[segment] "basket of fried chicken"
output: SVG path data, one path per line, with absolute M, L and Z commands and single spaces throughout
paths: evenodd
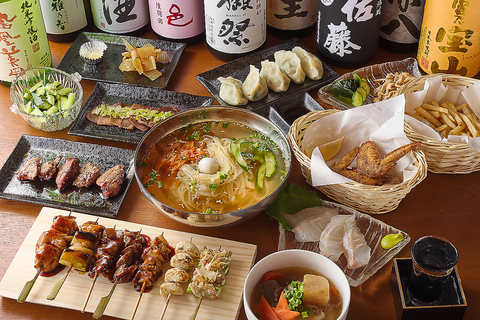
M 313 111 L 295 120 L 289 131 L 289 140 L 295 156 L 300 164 L 302 173 L 307 182 L 327 196 L 340 203 L 369 214 L 379 214 L 391 212 L 397 208 L 403 198 L 427 176 L 427 166 L 424 154 L 419 148 L 421 143 L 411 143 L 403 129 L 405 100 L 403 95 L 384 101 L 342 111 L 336 110 Z
M 400 94 L 405 94 L 406 104 L 405 131 L 408 138 L 413 142 L 421 142 L 420 148 L 425 154 L 429 171 L 435 173 L 466 174 L 480 170 L 480 80 L 471 78 L 448 74 L 435 74 L 419 77 L 401 90 Z

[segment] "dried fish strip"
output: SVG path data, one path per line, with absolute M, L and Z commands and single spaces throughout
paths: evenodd
M 373 102 L 377 102 L 381 101 L 397 96 L 401 90 L 403 88 L 412 82 L 416 78 L 408 72 L 396 72 L 394 73 L 390 73 L 384 78 L 380 79 L 376 79 L 375 82 L 382 83 L 380 86 L 372 90 L 372 94 L 374 97 Z

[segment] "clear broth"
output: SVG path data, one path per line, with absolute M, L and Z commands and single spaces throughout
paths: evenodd
M 259 201 L 275 190 L 283 180 L 285 173 L 285 163 L 282 155 L 275 143 L 259 132 L 252 129 L 246 126 L 230 122 L 203 122 L 197 124 L 182 128 L 163 138 L 156 143 L 145 157 L 141 174 L 144 187 L 158 200 L 167 205 L 174 208 L 195 213 L 225 213 L 234 211 L 248 207 Z M 277 163 L 277 170 L 275 175 L 270 178 L 265 178 L 265 184 L 262 193 L 254 189 L 249 189 L 249 195 L 237 201 L 228 204 L 222 205 L 221 211 L 209 212 L 203 196 L 199 197 L 195 202 L 195 210 L 190 210 L 182 203 L 182 199 L 177 198 L 169 191 L 173 188 L 177 188 L 179 184 L 176 173 L 160 168 L 160 163 L 166 152 L 174 149 L 180 152 L 185 144 L 192 139 L 193 132 L 203 132 L 205 126 L 209 126 L 207 135 L 222 138 L 227 138 L 233 141 L 243 138 L 250 140 L 257 140 L 266 143 L 271 151 L 276 155 Z M 250 181 L 254 181 L 260 162 L 252 162 L 248 174 Z M 148 183 L 152 178 L 152 172 L 156 172 L 156 180 L 161 182 L 161 186 L 157 183 Z M 196 166 L 199 161 L 194 161 L 186 165 Z M 229 155 L 238 167 L 230 151 Z M 210 196 L 209 201 L 216 200 Z M 235 188 L 232 193 L 236 195 Z

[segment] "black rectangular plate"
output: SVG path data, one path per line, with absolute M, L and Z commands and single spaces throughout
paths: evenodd
M 123 36 L 105 33 L 99 33 L 81 32 L 65 54 L 57 68 L 68 73 L 73 73 L 77 72 L 81 75 L 83 79 L 103 81 L 115 83 L 126 83 L 161 88 L 165 88 L 187 44 L 153 39 L 149 39 L 127 36 Z M 126 49 L 121 38 L 125 38 L 129 43 L 137 47 L 140 47 L 148 43 L 153 45 L 155 48 L 167 51 L 171 62 L 163 64 L 157 64 L 162 76 L 153 81 L 148 78 L 144 75 L 140 75 L 136 72 L 120 72 L 119 67 L 123 57 L 122 54 Z M 79 54 L 79 49 L 82 44 L 92 40 L 100 40 L 107 44 L 107 48 L 105 52 L 103 61 L 99 64 L 95 65 L 87 64 Z
M 27 202 L 52 207 L 109 217 L 116 217 L 123 200 L 134 177 L 134 157 L 135 151 L 121 148 L 49 138 L 26 135 L 22 135 L 14 149 L 0 171 L 0 198 Z M 37 179 L 33 181 L 19 181 L 15 174 L 25 161 L 35 156 L 40 157 L 44 162 L 52 160 L 58 155 L 63 155 L 60 165 L 69 157 L 78 157 L 81 163 L 91 162 L 98 167 L 102 173 L 114 166 L 120 164 L 125 166 L 125 178 L 120 192 L 117 196 L 110 198 L 103 197 L 100 188 L 95 185 L 81 191 L 77 188 L 72 186 L 68 187 L 59 194 L 56 188 L 55 179 L 51 181 L 41 181 Z M 49 195 L 56 192 L 55 200 Z
M 163 90 L 159 90 L 155 88 L 144 87 L 122 84 L 114 84 L 97 82 L 93 91 L 81 110 L 74 123 L 68 133 L 72 135 L 99 138 L 110 140 L 132 143 L 138 143 L 147 132 L 136 129 L 132 131 L 114 126 L 103 126 L 90 122 L 86 117 L 87 112 L 93 109 L 101 103 L 112 104 L 119 102 L 127 104 L 131 104 L 135 103 L 152 107 L 161 107 L 170 106 L 182 111 L 195 107 L 212 105 L 214 99 L 210 97 L 197 96 L 184 93 Z
M 297 118 L 312 111 L 321 111 L 325 109 L 307 92 L 299 92 L 275 103 L 261 107 L 255 110 L 255 112 L 265 117 L 278 126 L 287 137 L 288 135 L 290 127 Z
M 286 42 L 260 51 L 237 59 L 210 70 L 197 75 L 196 79 L 201 82 L 216 99 L 221 104 L 225 106 L 230 106 L 219 97 L 220 85 L 220 81 L 216 78 L 230 76 L 243 82 L 250 71 L 250 64 L 261 70 L 261 62 L 264 60 L 274 61 L 274 52 L 281 50 L 290 50 L 297 46 L 301 47 L 308 51 L 311 51 L 295 38 Z M 244 107 L 250 110 L 255 110 L 265 105 L 287 98 L 291 95 L 296 93 L 321 87 L 331 82 L 338 77 L 338 74 L 322 61 L 324 72 L 324 76 L 319 80 L 311 80 L 307 77 L 302 84 L 296 84 L 292 81 L 287 91 L 279 93 L 269 90 L 266 97 L 258 101 L 249 101 Z

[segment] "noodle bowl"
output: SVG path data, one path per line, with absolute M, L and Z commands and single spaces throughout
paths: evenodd
M 158 141 L 146 156 L 142 176 L 143 185 L 155 198 L 171 207 L 194 213 L 212 214 L 232 212 L 248 207 L 262 200 L 276 189 L 285 177 L 285 163 L 282 155 L 275 143 L 259 132 L 245 126 L 230 122 L 217 122 L 204 122 L 179 129 Z M 275 173 L 269 177 L 259 177 L 262 164 L 266 162 L 265 153 L 274 154 Z M 212 158 L 218 163 L 218 169 L 212 173 L 202 172 L 199 166 L 199 161 L 204 158 Z M 244 150 L 240 150 L 240 157 L 232 151 L 232 144 L 241 145 Z M 246 161 L 247 167 L 243 169 L 239 162 Z M 263 178 L 262 183 L 258 181 Z

